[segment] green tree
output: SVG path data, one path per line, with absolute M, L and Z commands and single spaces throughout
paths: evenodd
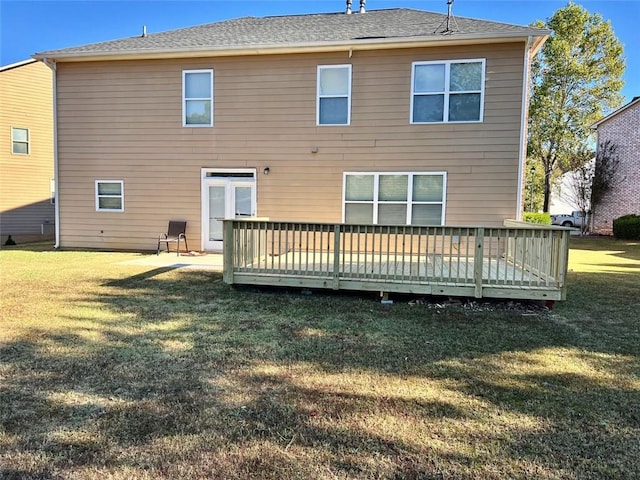
M 532 83 L 529 114 L 528 158 L 543 168 L 543 211 L 548 212 L 550 200 L 551 183 L 561 169 L 566 171 L 568 160 L 587 148 L 592 136 L 590 126 L 610 111 L 621 105 L 623 99 L 620 93 L 624 83 L 622 77 L 625 67 L 622 45 L 616 36 L 609 21 L 605 21 L 600 14 L 591 14 L 581 6 L 571 3 L 560 9 L 546 22 L 539 21 L 533 26 L 551 30 L 550 37 L 532 63 Z

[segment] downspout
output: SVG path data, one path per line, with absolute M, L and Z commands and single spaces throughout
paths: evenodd
M 525 180 L 524 174 L 526 161 L 527 139 L 528 126 L 526 121 L 528 117 L 529 83 L 530 83 L 529 75 L 530 71 L 530 56 L 532 41 L 532 37 L 529 36 L 525 47 L 523 73 L 523 84 L 521 114 L 520 142 L 519 153 L 518 180 L 517 194 L 516 213 L 516 219 L 521 221 L 523 217 L 523 191 Z
M 53 90 L 53 139 L 54 171 L 54 184 L 55 188 L 54 197 L 55 234 L 55 240 L 54 249 L 58 249 L 60 246 L 60 227 L 59 192 L 59 176 L 58 153 L 58 140 L 57 117 L 57 67 L 55 61 L 45 58 L 42 59 L 44 64 L 52 70 L 53 76 L 52 88 Z

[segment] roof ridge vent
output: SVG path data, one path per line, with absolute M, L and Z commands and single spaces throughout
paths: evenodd
M 434 32 L 435 33 L 440 33 L 444 35 L 451 35 L 454 33 L 459 31 L 459 27 L 454 15 L 452 11 L 454 0 L 447 0 L 447 16 Z
M 346 14 L 352 14 L 352 0 L 347 0 L 346 3 Z
M 360 0 L 360 6 L 359 13 L 364 13 L 366 12 L 365 8 L 366 0 Z

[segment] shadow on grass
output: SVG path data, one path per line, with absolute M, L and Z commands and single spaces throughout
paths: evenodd
M 584 361 L 596 364 L 599 354 L 633 354 L 639 336 L 628 338 L 631 322 L 612 330 L 620 342 L 597 337 L 607 327 L 597 323 L 603 311 L 590 312 L 594 322 L 559 323 L 549 314 L 525 316 L 509 311 L 466 311 L 463 307 L 442 309 L 396 304 L 391 308 L 358 296 L 322 294 L 309 295 L 229 289 L 217 273 L 175 271 L 167 267 L 104 282 L 101 293 L 81 301 L 116 315 L 116 319 L 76 318 L 78 332 L 35 331 L 0 348 L 1 369 L 6 379 L 0 388 L 1 478 L 57 478 L 83 474 L 93 479 L 120 472 L 120 478 L 209 478 L 415 478 L 496 478 L 492 471 L 503 477 L 529 478 L 527 471 L 538 471 L 538 478 L 557 478 L 569 472 L 579 478 L 596 478 L 604 472 L 623 478 L 638 468 L 626 457 L 639 449 L 628 444 L 638 439 L 638 390 L 612 387 L 597 378 L 563 372 L 524 375 L 508 367 L 511 354 L 522 364 L 537 362 L 536 353 L 547 349 L 594 350 Z M 636 357 L 617 363 L 608 360 L 599 366 L 610 375 L 636 375 Z M 500 422 L 501 415 L 539 419 L 546 426 L 535 432 Z M 477 433 L 468 425 L 496 421 L 496 432 Z M 432 383 L 435 395 L 402 392 L 405 382 L 409 392 Z M 611 279 L 598 277 L 596 290 Z M 81 334 L 89 329 L 100 334 L 97 338 Z M 478 450 L 469 446 L 473 441 L 486 446 Z
M 35 242 L 23 243 L 13 246 L 9 246 L 0 244 L 0 252 L 3 251 L 9 252 L 14 251 L 45 252 L 48 251 L 55 251 L 54 246 L 55 242 L 52 240 L 47 240 L 45 241 L 39 241 Z

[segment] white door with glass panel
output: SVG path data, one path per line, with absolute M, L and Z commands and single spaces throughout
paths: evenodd
M 246 218 L 255 216 L 256 210 L 256 198 L 255 177 L 236 177 L 213 176 L 204 178 L 203 183 L 203 249 L 208 250 L 223 250 L 223 219 Z

